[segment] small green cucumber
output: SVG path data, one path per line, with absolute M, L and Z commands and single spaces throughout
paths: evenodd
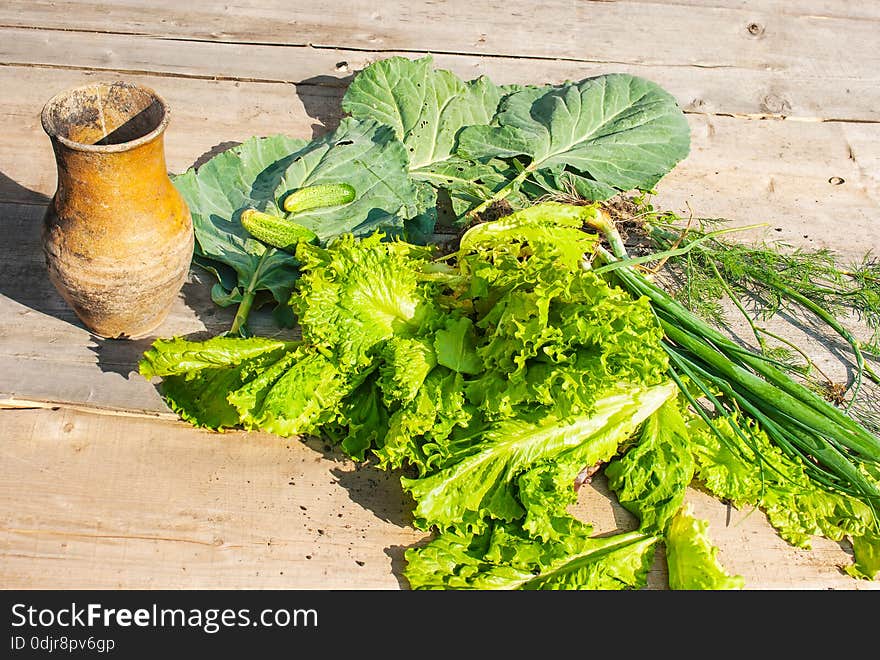
M 287 251 L 294 251 L 300 241 L 310 242 L 316 239 L 317 235 L 306 227 L 292 222 L 288 219 L 262 212 L 255 209 L 249 208 L 242 212 L 240 220 L 243 227 L 253 236 L 262 242 L 274 247 Z
M 290 213 L 299 213 L 313 209 L 348 204 L 356 198 L 356 190 L 347 183 L 336 183 L 334 184 L 321 184 L 309 186 L 293 191 L 284 198 L 283 205 L 284 210 Z

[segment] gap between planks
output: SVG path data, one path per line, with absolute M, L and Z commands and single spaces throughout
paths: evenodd
M 0 412 L 7 410 L 42 410 L 59 411 L 63 410 L 114 417 L 158 420 L 172 422 L 181 422 L 180 417 L 169 410 L 168 412 L 105 407 L 97 405 L 82 404 L 62 401 L 53 401 L 24 398 L 14 398 L 0 397 Z

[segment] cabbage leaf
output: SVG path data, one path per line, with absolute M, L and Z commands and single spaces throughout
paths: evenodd
M 487 125 L 466 127 L 459 136 L 457 154 L 463 158 L 483 162 L 499 158 L 509 159 L 524 156 L 529 159 L 527 170 L 531 172 L 546 170 L 559 177 L 563 169 L 582 180 L 580 192 L 595 200 L 607 199 L 617 192 L 635 189 L 649 190 L 688 153 L 690 144 L 688 123 L 672 95 L 653 82 L 626 74 L 608 74 L 556 87 L 523 89 L 504 98 L 495 119 Z M 586 181 L 592 181 L 593 190 L 586 189 Z

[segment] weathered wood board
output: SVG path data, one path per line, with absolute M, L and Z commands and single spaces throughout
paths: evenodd
M 830 119 L 850 121 L 879 120 L 880 95 L 876 75 L 861 78 L 835 67 L 792 67 L 784 65 L 699 64 L 683 67 L 623 59 L 610 62 L 549 57 L 531 60 L 529 68 L 522 67 L 523 58 L 507 55 L 486 57 L 448 52 L 444 49 L 423 51 L 369 51 L 307 45 L 287 45 L 282 49 L 276 44 L 207 41 L 190 41 L 183 43 L 163 35 L 138 37 L 134 42 L 129 34 L 105 34 L 97 41 L 92 33 L 14 28 L 0 30 L 0 57 L 10 64 L 56 66 L 65 61 L 64 68 L 116 75 L 117 71 L 198 79 L 293 83 L 300 89 L 310 87 L 344 88 L 353 74 L 375 60 L 395 56 L 418 58 L 431 53 L 436 66 L 449 69 L 465 80 L 485 75 L 499 84 L 531 82 L 555 84 L 610 72 L 625 72 L 654 80 L 676 96 L 684 110 L 690 113 L 733 115 L 758 118 L 770 117 L 817 121 Z
M 340 119 L 339 101 L 354 72 L 381 57 L 434 55 L 435 63 L 467 79 L 486 74 L 498 83 L 555 83 L 616 70 L 650 78 L 671 91 L 686 112 L 692 129 L 692 154 L 658 186 L 655 204 L 687 215 L 725 217 L 737 224 L 768 223 L 766 237 L 805 247 L 828 247 L 850 260 L 880 246 L 880 3 L 823 0 L 750 2 L 714 0 L 583 2 L 552 0 L 539 8 L 522 0 L 431 3 L 356 0 L 338 8 L 303 2 L 182 3 L 160 0 L 105 3 L 6 1 L 0 10 L 0 220 L 0 335 L 0 512 L 0 588 L 406 588 L 401 573 L 404 549 L 425 539 L 408 517 L 411 508 L 394 475 L 355 465 L 322 443 L 287 440 L 266 434 L 209 434 L 175 420 L 152 385 L 136 374 L 137 359 L 150 342 L 98 340 L 84 329 L 46 279 L 39 243 L 40 220 L 55 186 L 55 164 L 38 112 L 52 94 L 86 82 L 122 78 L 152 86 L 173 108 L 166 140 L 168 169 L 177 173 L 250 136 L 281 133 L 308 138 L 332 129 Z M 853 581 L 838 568 L 852 561 L 849 545 L 817 540 L 812 551 L 794 549 L 773 533 L 762 514 L 730 509 L 694 490 L 688 495 L 698 515 L 708 519 L 724 565 L 754 589 L 878 589 L 880 582 Z M 210 303 L 208 277 L 195 268 L 159 335 L 201 336 L 226 330 L 233 314 Z M 630 528 L 634 520 L 610 498 L 600 481 L 582 490 L 577 512 L 601 531 Z M 833 341 L 806 331 L 794 337 L 828 372 L 847 375 Z M 650 576 L 650 588 L 663 589 L 667 579 L 659 555 Z M 257 331 L 275 332 L 267 317 L 256 314 Z
M 0 469 L 0 585 L 6 588 L 194 588 L 398 589 L 408 587 L 402 572 L 404 550 L 430 537 L 411 527 L 411 503 L 400 487 L 397 474 L 382 472 L 371 466 L 358 466 L 320 441 L 299 442 L 260 433 L 209 433 L 175 422 L 105 416 L 62 408 L 57 410 L 0 410 L 4 439 Z M 879 589 L 880 583 L 853 580 L 839 569 L 852 561 L 849 545 L 818 540 L 811 551 L 792 548 L 773 533 L 762 514 L 733 510 L 694 490 L 688 496 L 696 514 L 708 520 L 719 549 L 719 557 L 729 571 L 742 575 L 752 589 Z M 598 532 L 633 529 L 635 519 L 613 501 L 600 481 L 584 488 L 574 514 L 595 524 Z M 648 587 L 665 588 L 665 565 L 658 551 Z
M 867 129 L 867 125 L 835 122 L 746 121 L 734 118 L 691 114 L 692 152 L 658 187 L 657 204 L 687 214 L 728 218 L 736 224 L 768 223 L 767 238 L 812 248 L 825 247 L 838 251 L 843 259 L 858 259 L 868 250 L 880 248 L 880 233 L 876 229 L 880 183 L 880 131 Z M 18 80 L 30 82 L 11 110 L 28 121 L 12 125 L 0 147 L 0 172 L 14 173 L 0 181 L 0 227 L 18 240 L 0 244 L 0 305 L 5 340 L 0 345 L 0 364 L 9 366 L 0 372 L 0 398 L 5 401 L 67 403 L 154 413 L 166 410 L 152 387 L 131 372 L 148 341 L 124 342 L 96 339 L 84 330 L 47 280 L 39 243 L 39 223 L 55 184 L 54 160 L 37 118 L 44 89 L 60 89 L 93 77 L 79 72 L 14 67 L 0 70 L 0 81 L 11 86 Z M 284 85 L 132 76 L 162 90 L 175 112 L 166 139 L 169 169 L 179 173 L 196 163 L 219 144 L 242 141 L 250 136 L 281 132 L 307 137 L 339 121 L 338 91 L 309 102 Z M 167 322 L 156 333 L 162 335 L 217 333 L 227 328 L 233 312 L 213 306 L 208 296 L 210 276 L 195 268 Z M 224 106 L 223 116 L 212 118 L 208 128 L 202 108 L 213 102 Z M 55 382 L 44 378 L 46 359 L 54 360 L 60 377 Z M 302 103 L 292 111 L 284 110 L 294 98 Z M 258 330 L 274 331 L 269 321 Z M 835 229 L 845 221 L 846 232 Z

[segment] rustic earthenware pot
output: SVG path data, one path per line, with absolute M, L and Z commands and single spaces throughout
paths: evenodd
M 58 178 L 57 189 L 44 217 L 42 242 L 50 279 L 87 328 L 99 336 L 109 338 L 137 338 L 151 333 L 166 317 L 187 276 L 193 249 L 193 227 L 188 207 L 168 177 L 164 151 L 164 133 L 170 119 L 166 102 L 149 88 L 125 82 L 93 84 L 65 91 L 51 99 L 42 110 L 41 121 L 54 149 Z

